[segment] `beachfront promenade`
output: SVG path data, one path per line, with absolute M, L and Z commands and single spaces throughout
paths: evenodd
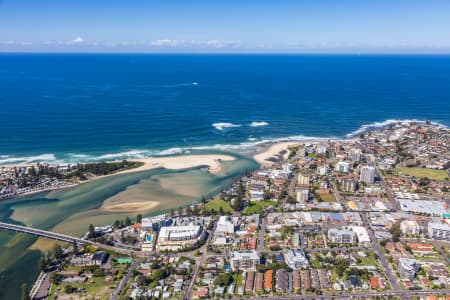
M 54 240 L 59 241 L 70 243 L 74 243 L 82 245 L 91 245 L 98 248 L 126 255 L 142 255 L 143 253 L 139 251 L 135 251 L 128 249 L 120 248 L 99 243 L 88 240 L 83 239 L 74 237 L 67 235 L 44 230 L 34 228 L 30 227 L 17 225 L 1 222 L 0 223 L 0 229 L 22 233 Z

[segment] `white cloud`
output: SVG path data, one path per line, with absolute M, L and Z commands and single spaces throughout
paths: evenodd
M 217 49 L 231 47 L 235 48 L 240 46 L 240 43 L 236 42 L 231 42 L 216 40 L 189 40 L 167 39 L 159 39 L 151 42 L 150 45 L 156 47 L 171 47 L 194 48 L 215 48 Z
M 77 37 L 69 42 L 69 44 L 80 44 L 84 43 L 84 39 L 80 36 Z

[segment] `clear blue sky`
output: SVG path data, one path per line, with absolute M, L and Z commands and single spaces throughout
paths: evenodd
M 450 53 L 450 0 L 312 0 L 308 1 L 296 0 L 144 0 L 0 0 L 0 51 L 65 52 L 243 52 L 334 53 Z

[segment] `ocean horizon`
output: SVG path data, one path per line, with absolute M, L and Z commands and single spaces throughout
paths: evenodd
M 370 129 L 408 120 L 429 121 L 450 126 L 450 56 L 424 55 L 253 55 L 107 54 L 0 54 L 0 85 L 1 91 L 0 130 L 3 134 L 0 140 L 0 165 L 19 163 L 46 162 L 85 162 L 126 159 L 217 151 L 251 151 L 257 144 L 283 140 L 344 139 Z

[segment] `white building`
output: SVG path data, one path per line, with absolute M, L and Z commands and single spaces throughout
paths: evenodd
M 309 188 L 298 188 L 296 194 L 296 198 L 297 202 L 303 203 L 308 201 L 309 199 Z
M 440 240 L 445 240 L 450 241 L 450 225 L 442 223 L 432 223 L 432 222 L 428 224 L 428 234 L 430 238 Z
M 155 216 L 141 219 L 142 231 L 152 231 L 154 228 L 154 226 L 158 226 L 161 227 L 166 220 L 167 219 L 167 215 L 165 214 L 163 214 Z
M 343 173 L 348 173 L 350 171 L 350 167 L 348 162 L 340 161 L 336 164 L 335 169 L 337 171 Z
M 400 223 L 400 228 L 403 234 L 408 235 L 419 235 L 420 233 L 420 228 L 419 224 L 416 221 L 404 220 Z
M 357 237 L 355 233 L 353 231 L 345 229 L 332 228 L 328 230 L 328 236 L 329 240 L 333 243 L 341 244 L 356 243 L 357 241 Z
M 310 183 L 310 179 L 308 175 L 299 174 L 297 182 L 300 185 L 309 185 Z
M 413 279 L 415 276 L 417 271 L 419 270 L 420 266 L 416 260 L 412 259 L 404 258 L 400 258 L 398 264 L 398 269 L 399 273 L 402 278 Z
M 358 242 L 359 244 L 363 244 L 367 245 L 370 244 L 370 237 L 366 228 L 362 226 L 350 226 L 349 229 L 356 233 Z
M 352 148 L 349 154 L 349 158 L 353 161 L 358 162 L 361 160 L 361 154 L 362 154 L 361 150 L 357 148 L 353 148 L 353 150 Z
M 231 217 L 227 216 L 221 216 L 218 221 L 217 223 L 216 232 L 217 233 L 231 234 L 234 233 L 234 225 L 232 221 Z
M 317 169 L 318 173 L 320 176 L 324 176 L 327 175 L 327 174 L 329 170 L 329 169 L 327 165 L 321 165 L 323 166 L 319 166 Z
M 235 251 L 231 252 L 230 260 L 231 264 L 231 268 L 234 270 L 241 269 L 239 270 L 250 271 L 254 271 L 256 270 L 256 266 L 260 261 L 260 257 L 258 253 L 254 250 L 242 250 L 240 251 Z
M 202 226 L 194 226 L 190 225 L 188 226 L 174 226 L 162 227 L 159 233 L 158 238 L 157 246 L 159 250 L 174 250 L 174 251 L 188 247 L 191 247 L 204 238 L 204 232 Z
M 302 250 L 298 249 L 294 249 L 296 250 L 289 250 L 284 253 L 284 255 L 285 261 L 288 266 L 293 269 L 305 268 L 309 267 L 309 262 L 305 254 Z
M 360 175 L 360 181 L 363 182 L 370 184 L 372 184 L 375 182 L 375 178 L 376 170 L 374 166 L 364 166 L 361 168 Z

